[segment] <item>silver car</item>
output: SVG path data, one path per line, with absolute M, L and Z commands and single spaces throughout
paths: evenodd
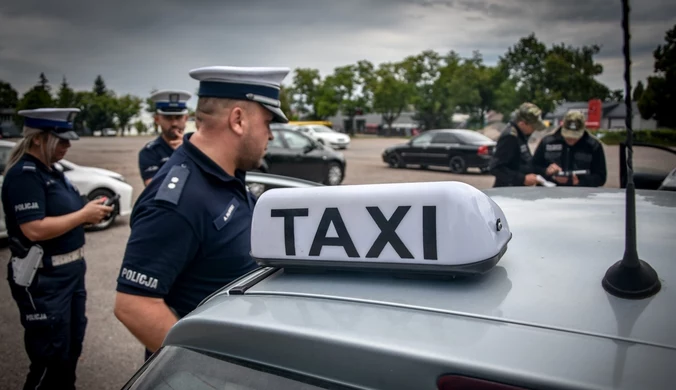
M 408 273 L 406 265 L 389 270 L 337 270 L 320 262 L 300 268 L 288 261 L 261 260 L 262 267 L 219 290 L 171 329 L 162 346 L 127 384 L 124 389 L 484 389 L 673 389 L 676 357 L 676 291 L 671 284 L 676 280 L 676 193 L 665 191 L 637 191 L 636 200 L 639 253 L 658 273 L 662 289 L 647 299 L 624 299 L 610 294 L 601 285 L 608 268 L 622 259 L 625 248 L 625 191 L 610 189 L 537 188 L 502 188 L 483 191 L 504 213 L 505 220 L 487 224 L 484 230 L 509 229 L 511 240 L 486 269 L 466 270 L 469 276 L 455 276 Z M 479 239 L 458 240 L 463 225 L 476 232 L 481 221 L 469 219 L 473 212 L 491 213 L 489 202 L 482 200 L 464 208 L 452 207 L 447 217 L 437 219 L 437 226 L 455 224 L 456 230 L 437 237 L 456 246 L 447 253 L 478 253 L 487 248 Z M 359 185 L 298 190 L 301 195 L 315 190 L 319 202 L 331 202 L 330 195 Z M 295 239 L 311 242 L 318 233 L 296 223 Z M 427 230 L 397 230 L 402 242 L 412 242 Z M 252 247 L 255 253 L 273 253 L 276 244 L 264 245 L 253 238 Z M 349 226 L 349 208 L 360 204 L 346 199 L 340 209 Z M 364 230 L 352 239 L 375 239 L 378 233 Z M 395 219 L 386 199 L 377 204 Z M 258 200 L 263 203 L 281 190 L 271 190 Z M 410 211 L 413 224 L 421 213 Z M 404 200 L 417 205 L 418 198 Z M 439 252 L 441 262 L 450 260 Z

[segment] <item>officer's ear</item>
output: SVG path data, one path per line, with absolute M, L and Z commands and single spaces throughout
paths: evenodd
M 228 117 L 228 124 L 230 129 L 236 134 L 240 136 L 244 135 L 244 128 L 245 114 L 244 110 L 240 105 L 236 105 L 229 110 Z

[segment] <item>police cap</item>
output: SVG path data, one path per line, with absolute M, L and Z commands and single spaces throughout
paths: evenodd
M 281 109 L 280 92 L 281 83 L 291 69 L 284 67 L 246 67 L 212 66 L 190 70 L 189 75 L 200 82 L 198 96 L 255 101 L 274 114 L 273 122 L 285 123 L 289 121 Z
M 75 117 L 81 110 L 77 108 L 38 108 L 40 109 L 22 110 L 17 114 L 24 117 L 24 126 L 50 132 L 57 137 L 66 140 L 78 140 L 79 136 L 73 129 L 73 121 Z
M 177 90 L 163 90 L 155 93 L 150 97 L 155 105 L 156 112 L 161 115 L 184 115 L 188 114 L 187 102 L 192 96 L 191 94 L 185 91 Z

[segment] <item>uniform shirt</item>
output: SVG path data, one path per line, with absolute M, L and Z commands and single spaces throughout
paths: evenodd
M 490 173 L 495 176 L 495 180 L 494 187 L 519 186 L 524 186 L 524 182 L 526 174 L 536 173 L 537 174 L 544 174 L 544 171 L 533 166 L 532 161 L 533 157 L 528 146 L 528 139 L 514 122 L 509 122 L 508 126 L 503 130 L 499 138 L 489 166 Z
M 597 139 L 586 132 L 572 147 L 566 143 L 560 129 L 554 133 L 543 138 L 535 152 L 533 160 L 534 165 L 546 169 L 550 164 L 555 163 L 560 166 L 563 171 L 582 170 L 589 170 L 590 174 L 578 175 L 579 182 L 579 186 L 588 187 L 600 187 L 604 185 L 607 179 L 607 171 L 604 151 L 602 145 Z M 572 186 L 572 179 L 569 179 L 568 183 L 556 185 Z M 553 181 L 551 177 L 547 179 Z
M 154 176 L 170 158 L 174 151 L 170 145 L 159 135 L 157 138 L 149 142 L 139 151 L 138 158 L 139 169 L 143 182 L 154 177 Z
M 5 214 L 5 220 L 9 237 L 17 237 L 27 249 L 34 244 L 38 244 L 42 246 L 45 256 L 57 255 L 71 252 L 85 245 L 85 232 L 82 226 L 77 227 L 57 237 L 48 240 L 33 243 L 25 237 L 20 228 L 22 224 L 50 217 L 57 217 L 75 212 L 83 208 L 85 203 L 79 192 L 61 172 L 54 168 L 50 171 L 46 165 L 32 155 L 27 153 L 7 172 L 2 185 L 2 203 Z
M 177 148 L 170 159 L 141 194 L 130 217 L 131 231 L 118 279 L 117 291 L 130 294 L 161 298 L 181 317 L 193 310 L 203 299 L 233 280 L 258 267 L 250 256 L 250 230 L 255 199 L 245 186 L 245 173 L 238 171 L 233 178 L 188 141 L 193 134 L 187 134 L 181 147 Z

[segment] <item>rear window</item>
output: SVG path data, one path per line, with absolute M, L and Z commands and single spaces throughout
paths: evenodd
M 125 389 L 132 390 L 140 389 L 149 390 L 173 390 L 177 389 L 210 390 L 218 389 L 249 390 L 275 389 L 279 390 L 294 389 L 301 390 L 332 389 L 340 387 L 295 374 L 285 373 L 256 365 L 228 359 L 179 347 L 168 346 L 162 349 L 149 363 L 146 369 L 137 376 Z
M 478 143 L 480 142 L 485 143 L 489 143 L 493 141 L 484 135 L 480 133 L 472 131 L 464 131 L 455 133 L 454 134 L 466 143 Z

